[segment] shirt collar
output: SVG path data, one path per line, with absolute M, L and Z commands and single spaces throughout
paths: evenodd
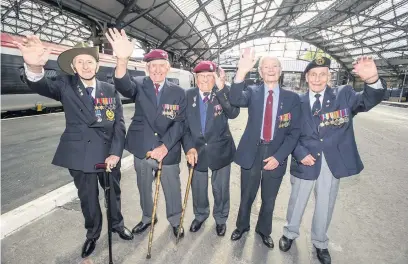
M 280 87 L 279 84 L 277 85 L 273 88 L 272 87 L 273 94 L 278 94 L 279 92 Z M 265 94 L 268 94 L 269 90 L 269 88 L 267 84 L 265 82 L 264 84 L 265 90 Z
M 204 92 L 199 89 L 199 93 L 202 99 L 204 99 Z M 209 99 L 211 97 L 211 91 L 207 91 L 210 93 L 209 95 Z
M 309 92 L 309 99 L 310 101 L 315 100 L 315 95 L 317 94 L 310 89 Z M 321 96 L 321 100 L 323 100 L 323 97 L 325 93 L 325 91 L 327 87 L 327 86 L 319 93 Z
M 92 85 L 89 85 L 89 86 L 85 84 L 85 82 L 81 79 L 80 79 L 82 83 L 85 88 L 89 87 L 96 88 L 96 81 L 94 78 Z

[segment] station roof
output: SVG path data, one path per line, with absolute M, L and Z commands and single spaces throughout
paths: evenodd
M 44 2 L 57 7 L 53 12 L 44 12 L 31 16 L 37 23 L 29 25 L 30 20 L 25 20 L 26 27 L 34 33 L 53 35 L 52 38 L 58 42 L 74 41 L 91 35 L 93 29 L 91 24 L 75 24 L 74 20 L 84 19 L 94 22 L 101 28 L 112 25 L 125 29 L 127 33 L 152 47 L 164 49 L 174 53 L 176 58 L 185 58 L 193 64 L 201 60 L 217 60 L 218 52 L 223 53 L 242 43 L 261 38 L 268 38 L 278 31 L 284 33 L 285 37 L 311 44 L 329 54 L 342 66 L 351 71 L 353 59 L 361 55 L 370 55 L 374 57 L 382 75 L 397 75 L 408 67 L 408 0 L 240 0 L 70 0 L 26 1 L 2 0 L 2 27 L 12 27 L 11 19 L 28 12 L 27 9 Z M 60 17 L 66 11 L 73 14 L 64 19 Z M 23 24 L 18 26 L 24 28 Z

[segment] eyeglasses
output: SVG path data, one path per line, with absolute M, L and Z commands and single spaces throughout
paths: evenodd
M 209 79 L 213 77 L 213 75 L 203 75 L 199 74 L 196 76 L 200 79 Z

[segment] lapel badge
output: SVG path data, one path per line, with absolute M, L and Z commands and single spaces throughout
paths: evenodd
M 283 102 L 281 102 L 280 110 L 281 109 L 283 108 Z
M 196 100 L 197 96 L 194 96 L 193 100 L 194 100 L 193 104 L 191 105 L 194 107 L 196 107 Z
M 80 86 L 78 84 L 77 89 L 78 87 L 78 93 L 81 95 L 79 96 L 83 96 L 83 92 Z

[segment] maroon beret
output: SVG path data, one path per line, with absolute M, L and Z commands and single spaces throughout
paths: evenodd
M 166 51 L 159 49 L 155 49 L 153 50 L 152 50 L 144 56 L 143 60 L 146 62 L 149 62 L 155 60 L 168 60 L 168 55 Z
M 216 64 L 210 61 L 202 61 L 198 64 L 197 64 L 193 71 L 194 73 L 205 72 L 215 72 L 216 68 Z

